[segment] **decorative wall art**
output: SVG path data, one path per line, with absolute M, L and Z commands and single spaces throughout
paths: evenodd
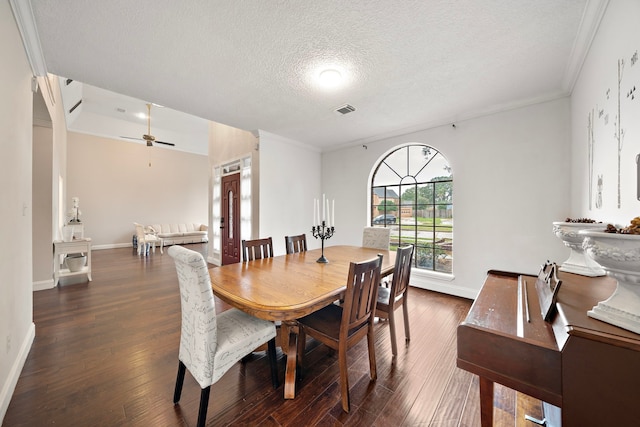
M 615 83 L 601 93 L 602 99 L 587 114 L 587 138 L 588 210 L 614 208 L 620 209 L 632 199 L 628 196 L 633 193 L 633 200 L 640 201 L 640 129 L 638 125 L 640 117 L 640 104 L 637 99 L 637 88 L 640 84 L 640 65 L 638 65 L 638 51 L 636 48 L 631 54 L 617 59 L 617 70 Z M 615 181 L 609 176 L 615 174 Z

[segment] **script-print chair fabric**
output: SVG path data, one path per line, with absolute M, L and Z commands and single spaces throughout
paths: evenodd
M 313 313 L 298 320 L 299 333 L 298 344 L 298 368 L 301 373 L 307 334 L 338 352 L 342 407 L 345 412 L 349 412 L 350 408 L 349 385 L 347 367 L 347 350 L 364 338 L 367 337 L 370 371 L 370 376 L 373 381 L 377 378 L 377 374 L 375 356 L 373 323 L 382 262 L 382 255 L 367 261 L 350 264 L 343 305 L 331 304 Z
M 148 232 L 142 224 L 137 223 L 133 222 L 136 230 L 137 248 L 137 255 L 148 255 L 150 247 L 151 245 L 153 248 L 153 252 L 155 253 L 155 243 L 161 243 L 161 240 L 154 233 Z M 162 244 L 161 246 L 161 254 L 163 251 Z
M 397 348 L 395 318 L 394 314 L 395 310 L 401 306 L 403 307 L 404 325 L 406 341 L 410 341 L 410 335 L 408 311 L 407 300 L 414 248 L 413 244 L 403 247 L 399 247 L 396 252 L 396 260 L 390 287 L 383 283 L 379 286 L 375 317 L 388 319 L 393 356 L 397 356 Z
M 362 245 L 363 247 L 379 249 L 384 250 L 389 250 L 390 244 L 390 235 L 391 229 L 382 227 L 365 227 L 363 230 L 363 238 Z
M 365 227 L 363 230 L 363 237 L 362 246 L 364 247 L 377 249 L 384 250 L 389 250 L 390 244 L 390 237 L 391 229 L 382 227 Z M 387 287 L 391 277 L 386 276 L 383 280 L 383 284 Z
M 250 240 L 241 240 L 242 250 L 242 258 L 243 262 L 250 261 L 257 259 L 269 258 L 273 257 L 273 248 L 272 237 L 267 238 Z
M 289 236 L 285 236 L 285 241 L 286 253 L 288 254 L 302 252 L 308 251 L 307 250 L 306 234 L 300 234 L 302 235 Z
M 174 395 L 174 403 L 179 403 L 186 369 L 188 370 L 201 387 L 201 398 L 197 425 L 202 427 L 205 423 L 211 384 L 215 383 L 236 363 L 252 352 L 258 346 L 268 343 L 268 353 L 271 364 L 271 375 L 274 388 L 278 387 L 275 345 L 276 330 L 274 323 L 256 318 L 235 308 L 216 314 L 213 294 L 206 262 L 201 254 L 174 244 L 167 252 L 175 261 L 179 284 L 181 303 L 181 331 L 179 351 L 179 366 Z

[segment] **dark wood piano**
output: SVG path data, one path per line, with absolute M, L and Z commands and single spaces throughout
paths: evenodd
M 466 319 L 457 329 L 457 366 L 480 376 L 481 427 L 493 426 L 493 387 L 495 382 L 543 401 L 548 426 L 579 427 L 640 426 L 640 335 L 588 317 L 586 312 L 600 301 L 607 299 L 614 292 L 616 281 L 606 276 L 593 278 L 562 272 L 557 274 L 562 283 L 557 296 L 556 313 L 548 323 L 543 320 L 535 285 L 537 277 L 505 272 L 490 271 L 483 286 Z

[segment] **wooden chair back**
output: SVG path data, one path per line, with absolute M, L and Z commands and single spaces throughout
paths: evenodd
M 390 302 L 403 294 L 407 291 L 409 284 L 412 264 L 412 260 L 414 249 L 414 245 L 408 245 L 404 247 L 398 247 L 396 253 L 396 258 L 392 281 L 391 280 L 390 296 L 391 294 Z
M 269 258 L 273 257 L 273 248 L 272 237 L 267 238 L 250 240 L 242 240 L 242 258 L 243 262 L 255 260 L 256 259 Z
M 382 261 L 382 255 L 378 255 L 375 259 L 358 263 L 351 262 L 350 266 L 347 285 L 343 305 L 343 311 L 340 329 L 340 339 L 346 339 L 350 332 L 358 329 L 368 322 L 373 325 L 374 316 L 377 299 L 377 291 L 380 281 L 380 277 Z
M 301 235 L 289 236 L 285 236 L 285 240 L 286 252 L 288 254 L 294 253 L 303 252 L 307 250 L 306 234 L 299 234 Z

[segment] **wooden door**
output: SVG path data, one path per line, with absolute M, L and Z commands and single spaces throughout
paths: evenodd
M 240 234 L 240 173 L 222 177 L 221 218 L 221 236 L 222 258 L 222 265 L 230 264 L 240 262 L 241 255 Z

